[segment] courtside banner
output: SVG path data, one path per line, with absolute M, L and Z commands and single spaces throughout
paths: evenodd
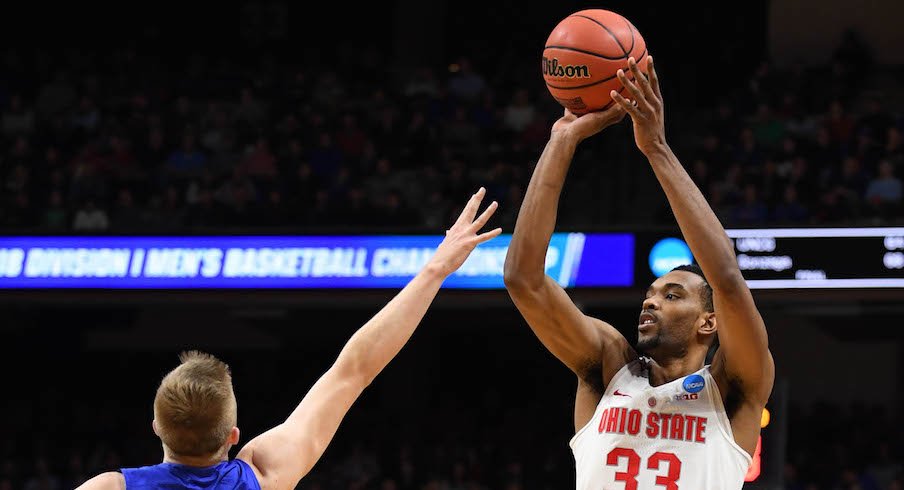
M 443 236 L 264 236 L 124 237 L 0 237 L 0 289 L 36 288 L 41 289 L 196 289 L 219 288 L 260 289 L 398 288 L 404 286 L 430 258 Z M 565 287 L 630 287 L 634 285 L 634 236 L 626 233 L 585 234 L 579 233 L 558 233 L 553 235 L 546 257 L 546 272 Z M 511 235 L 503 235 L 479 246 L 460 269 L 445 281 L 444 287 L 466 289 L 503 289 L 503 266 Z

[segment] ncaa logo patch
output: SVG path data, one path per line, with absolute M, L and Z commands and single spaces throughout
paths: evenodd
M 693 263 L 693 256 L 688 245 L 683 240 L 676 238 L 665 238 L 656 243 L 651 249 L 648 260 L 651 271 L 656 277 L 660 277 L 678 266 L 685 265 Z
M 701 391 L 705 385 L 705 381 L 703 377 L 697 374 L 693 374 L 685 378 L 683 385 L 684 390 L 690 393 L 697 393 Z

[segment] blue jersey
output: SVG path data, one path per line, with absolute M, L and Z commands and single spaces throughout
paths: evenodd
M 162 463 L 157 465 L 134 468 L 124 468 L 120 471 L 124 477 L 126 490 L 148 490 L 152 489 L 185 490 L 261 490 L 255 474 L 249 465 L 241 460 L 235 459 L 230 461 L 226 461 L 214 466 L 204 467 L 196 467 L 170 463 Z

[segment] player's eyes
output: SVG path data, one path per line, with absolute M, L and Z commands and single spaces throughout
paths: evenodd
M 678 299 L 678 296 L 674 294 L 670 293 L 667 293 L 665 297 L 670 300 L 674 299 Z

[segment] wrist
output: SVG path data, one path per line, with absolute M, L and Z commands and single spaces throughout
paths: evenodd
M 655 141 L 651 144 L 644 147 L 643 150 L 644 154 L 649 160 L 667 158 L 671 154 L 671 150 L 666 141 L 664 139 Z
M 420 274 L 428 279 L 432 279 L 443 280 L 453 272 L 449 267 L 435 260 L 431 260 L 425 265 Z
M 553 131 L 550 136 L 550 142 L 561 145 L 574 150 L 583 139 L 566 129 L 565 130 Z

